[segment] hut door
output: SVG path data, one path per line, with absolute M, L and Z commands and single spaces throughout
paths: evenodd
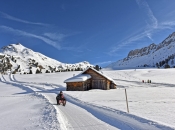
M 96 80 L 92 80 L 92 89 L 96 89 Z
M 92 80 L 92 89 L 105 89 L 106 84 L 105 86 L 105 80 Z
M 106 81 L 105 80 L 101 80 L 101 89 L 104 89 L 105 91 L 106 87 Z

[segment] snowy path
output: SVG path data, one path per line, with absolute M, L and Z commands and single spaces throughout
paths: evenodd
M 51 85 L 50 86 L 41 84 L 33 83 L 28 83 L 16 81 L 13 75 L 10 76 L 5 76 L 4 75 L 3 80 L 8 83 L 17 84 L 21 86 L 21 88 L 23 87 L 27 87 L 38 93 L 44 95 L 55 108 L 57 111 L 58 118 L 60 125 L 60 127 L 64 130 L 98 130 L 114 130 L 118 129 L 137 130 L 148 130 L 146 129 L 157 130 L 161 129 L 167 130 L 167 129 L 171 130 L 171 128 L 157 124 L 151 121 L 124 113 L 119 112 L 114 110 L 105 109 L 100 107 L 91 105 L 92 104 L 83 103 L 67 95 L 68 102 L 67 103 L 66 107 L 60 106 L 58 106 L 54 103 L 56 103 L 55 98 L 59 88 L 56 88 Z
M 0 75 L 1 82 L 0 83 L 0 129 L 3 130 L 60 130 L 60 126 L 56 117 L 55 109 L 53 107 L 48 100 L 47 100 L 41 95 L 36 93 L 30 89 L 22 87 L 23 86 L 10 82 L 6 81 L 5 78 Z
M 115 130 L 117 129 L 113 127 L 108 125 L 105 123 L 99 120 L 93 116 L 85 110 L 69 102 L 68 101 L 66 105 L 64 108 L 61 104 L 60 106 L 54 105 L 59 108 L 59 112 L 61 112 L 63 117 L 66 124 L 67 129 L 71 130 L 75 129 L 73 130 L 107 130 L 107 129 L 111 130 Z M 44 93 L 45 97 L 46 95 L 47 97 L 52 104 L 55 104 L 55 99 L 56 95 L 47 93 L 49 94 Z
M 22 88 L 22 85 L 30 88 L 38 93 L 40 93 L 46 97 L 49 101 L 52 105 L 53 104 L 58 113 L 58 119 L 61 125 L 61 128 L 64 130 L 103 130 L 114 130 L 118 129 L 114 127 L 107 124 L 108 123 L 103 122 L 92 115 L 85 110 L 69 102 L 67 102 L 66 107 L 61 106 L 63 105 L 57 106 L 56 103 L 56 99 L 55 101 L 56 93 L 59 91 L 57 90 L 53 90 L 49 91 L 49 89 L 54 89 L 47 86 L 44 86 L 39 84 L 27 83 L 22 83 L 15 81 L 13 75 L 9 76 L 9 79 L 8 76 L 3 77 L 6 81 L 7 82 L 15 83 L 16 84 L 20 84 Z

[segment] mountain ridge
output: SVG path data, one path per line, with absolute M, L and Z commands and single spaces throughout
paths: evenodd
M 119 60 L 110 64 L 106 67 L 105 68 L 115 69 L 128 68 L 148 67 L 156 67 L 160 68 L 161 67 L 166 68 L 168 64 L 168 69 L 169 67 L 173 67 L 175 66 L 174 62 L 175 52 L 175 32 L 174 32 L 171 34 L 160 43 L 156 45 L 155 43 L 150 44 L 149 46 L 138 49 L 132 50 L 129 52 L 126 58 Z
M 28 74 L 28 73 L 32 74 L 39 73 L 47 73 L 64 71 L 68 71 L 83 70 L 87 68 L 88 67 L 94 67 L 89 62 L 85 61 L 73 64 L 71 64 L 63 63 L 54 59 L 48 57 L 38 52 L 34 52 L 34 51 L 24 46 L 20 43 L 16 43 L 18 44 L 11 44 L 7 46 L 2 47 L 0 50 L 0 72 L 5 72 L 9 71 L 13 73 Z

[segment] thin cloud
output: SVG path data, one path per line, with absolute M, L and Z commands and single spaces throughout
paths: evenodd
M 147 14 L 143 16 L 146 16 L 146 23 L 147 23 L 149 27 L 157 28 L 158 24 L 158 22 L 152 11 L 149 6 L 147 2 L 145 1 L 147 0 L 136 0 L 137 3 L 140 8 L 144 13 L 145 14 Z
M 154 15 L 147 2 L 145 1 L 147 0 L 136 0 L 137 3 L 143 13 L 145 17 L 146 25 L 147 23 L 147 28 L 145 29 L 146 31 L 145 31 L 146 35 L 149 39 L 153 41 L 152 37 L 150 36 L 153 36 L 149 33 L 150 32 L 146 30 L 149 30 L 153 28 L 157 28 L 158 26 L 158 21 Z
M 16 29 L 14 29 L 10 27 L 4 26 L 0 26 L 0 28 L 6 31 L 7 32 L 17 35 L 22 36 L 31 37 L 41 40 L 50 45 L 54 47 L 55 47 L 55 48 L 60 50 L 61 48 L 59 44 L 54 41 L 44 37 L 33 34 L 23 31 Z
M 109 64 L 115 61 L 105 61 L 103 62 L 94 63 L 94 65 L 100 65 Z
M 175 26 L 175 21 L 166 21 L 168 22 L 164 22 L 160 25 L 171 26 Z
M 51 39 L 54 40 L 56 40 L 60 42 L 66 37 L 67 37 L 69 36 L 61 33 L 44 33 L 44 36 L 46 36 Z
M 117 52 L 121 49 L 129 45 L 130 44 L 134 43 L 142 39 L 147 37 L 148 38 L 152 41 L 153 41 L 152 35 L 157 32 L 162 30 L 169 29 L 173 29 L 173 28 L 175 25 L 175 21 L 168 21 L 160 23 L 158 23 L 158 21 L 154 15 L 148 4 L 145 0 L 136 0 L 137 3 L 140 8 L 144 13 L 146 17 L 145 16 L 147 26 L 142 30 L 146 30 L 141 33 L 137 33 L 136 35 L 130 37 L 125 40 L 118 43 L 117 46 L 113 47 L 112 47 L 111 51 L 110 51 L 106 54 L 112 55 L 110 56 L 114 56 L 118 55 Z
M 66 47 L 61 47 L 62 50 L 72 51 L 76 51 L 79 52 L 81 50 L 77 50 L 77 48 L 76 47 L 64 46 Z M 83 51 L 81 51 L 81 52 L 82 52 Z
M 160 31 L 168 29 L 175 29 L 172 27 L 175 27 L 175 21 L 165 21 L 167 22 L 163 22 L 157 25 L 157 28 L 147 29 L 149 30 L 142 32 L 144 33 L 139 33 L 136 35 L 131 37 L 126 40 L 122 41 L 123 42 L 118 43 L 118 45 L 112 48 L 110 52 L 107 53 L 112 56 L 115 55 L 115 56 L 119 54 L 116 53 L 121 49 L 129 45 L 133 44 L 138 41 L 144 38 L 149 37 L 151 38 L 148 39 L 151 39 L 153 42 L 153 39 L 151 37 L 153 34 Z
M 2 12 L 0 12 L 1 17 L 3 17 L 7 19 L 19 22 L 27 24 L 30 24 L 44 26 L 49 26 L 49 24 L 40 23 L 27 21 L 25 20 L 20 19 L 7 14 Z
M 60 33 L 56 32 L 55 33 L 49 32 L 45 33 L 42 35 L 45 36 L 52 40 L 55 40 L 61 42 L 66 38 L 74 35 L 80 34 L 80 32 L 74 32 L 67 34 Z
M 122 48 L 128 45 L 129 44 L 133 43 L 145 37 L 147 35 L 145 33 L 141 33 L 141 34 L 136 35 L 132 37 L 131 37 L 127 40 L 118 44 L 117 46 L 112 48 L 112 49 L 108 54 L 112 56 L 114 55 L 118 55 L 116 52 Z
M 151 30 L 147 30 L 149 31 L 145 31 L 146 36 L 152 41 L 153 41 L 152 36 Z

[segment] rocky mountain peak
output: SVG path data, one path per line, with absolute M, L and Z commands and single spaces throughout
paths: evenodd
M 157 45 L 153 43 L 151 44 L 147 47 L 144 47 L 140 49 L 131 50 L 128 54 L 127 58 L 135 57 L 136 56 L 141 56 L 150 54 L 152 51 L 156 49 Z
M 23 44 L 18 43 L 16 44 L 11 44 L 7 46 L 2 47 L 1 50 L 3 53 L 9 53 L 7 52 L 18 53 L 23 52 L 23 50 L 28 50 L 26 49 L 30 50 L 22 45 Z
M 22 73 L 20 74 L 26 73 L 24 74 L 31 73 L 46 73 L 64 71 L 83 70 L 89 67 L 94 67 L 89 62 L 85 61 L 73 64 L 70 64 L 62 63 L 58 61 L 48 57 L 40 53 L 34 51 L 24 46 L 20 43 L 16 43 L 18 44 L 11 44 L 7 46 L 1 48 L 0 55 L 0 72 L 9 70 L 10 71 L 16 73 Z M 5 63 L 7 64 L 4 64 Z
M 169 65 L 170 67 L 174 67 L 175 65 L 174 59 L 175 57 L 175 32 L 174 32 L 171 34 L 160 43 L 156 45 L 155 43 L 150 44 L 149 46 L 138 49 L 132 50 L 128 53 L 127 57 L 123 59 L 113 63 L 107 66 L 107 68 L 114 68 L 123 67 L 127 68 L 134 67 L 142 67 L 149 66 L 156 67 L 154 66 L 160 67 Z

